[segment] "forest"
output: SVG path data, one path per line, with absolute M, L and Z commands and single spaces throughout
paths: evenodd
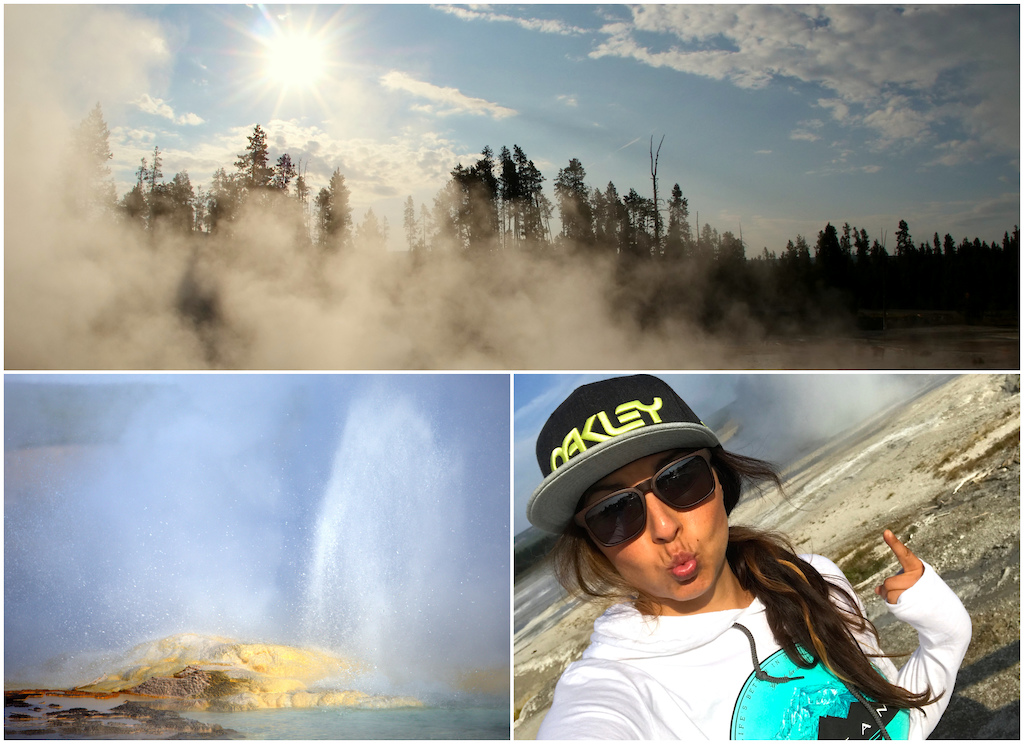
M 752 250 L 736 234 L 692 221 L 687 198 L 677 182 L 661 197 L 653 137 L 650 152 L 651 183 L 624 193 L 612 182 L 601 188 L 588 184 L 584 164 L 572 157 L 553 180 L 550 199 L 544 190 L 545 177 L 519 145 L 495 152 L 487 146 L 470 166 L 457 163 L 431 205 L 405 200 L 403 227 L 406 246 L 415 263 L 435 255 L 475 257 L 515 253 L 539 262 L 611 260 L 616 268 L 616 303 L 644 326 L 681 317 L 713 333 L 726 322 L 736 302 L 768 332 L 794 331 L 818 323 L 824 315 L 854 318 L 862 330 L 880 330 L 902 311 L 913 311 L 930 322 L 1019 325 L 1019 227 L 988 240 L 935 234 L 916 242 L 906 221 L 900 220 L 893 235 L 871 235 L 862 227 L 827 222 L 816 236 L 797 235 L 778 250 Z M 153 234 L 229 235 L 246 207 L 286 214 L 299 226 L 294 239 L 314 253 L 386 250 L 390 225 L 369 209 L 357 224 L 343 173 L 335 169 L 328 185 L 313 194 L 301 166 L 286 153 L 272 160 L 265 131 L 256 124 L 231 169 L 217 168 L 208 189 L 193 187 L 185 170 L 165 180 L 159 146 L 138 165 L 135 187 L 118 199 L 109 169 L 109 132 L 98 103 L 75 131 L 74 146 L 88 160 L 78 207 Z

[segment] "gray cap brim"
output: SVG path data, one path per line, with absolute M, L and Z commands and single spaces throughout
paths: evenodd
M 701 424 L 686 422 L 671 422 L 640 427 L 590 447 L 584 452 L 573 457 L 546 477 L 532 494 L 527 505 L 527 518 L 535 526 L 551 533 L 561 533 L 572 521 L 577 503 L 584 492 L 598 481 L 618 469 L 636 460 L 656 453 L 674 449 L 716 447 L 720 444 L 716 434 Z

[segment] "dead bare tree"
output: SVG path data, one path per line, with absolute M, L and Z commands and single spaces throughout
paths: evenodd
M 651 173 L 653 188 L 654 234 L 655 241 L 654 248 L 655 255 L 660 257 L 662 253 L 661 228 L 661 222 L 658 197 L 657 168 L 660 151 L 664 138 L 663 134 L 656 152 L 653 146 L 653 134 L 650 141 L 650 153 Z

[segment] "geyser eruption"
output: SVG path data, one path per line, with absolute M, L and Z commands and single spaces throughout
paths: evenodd
M 459 619 L 467 610 L 460 586 L 466 579 L 461 562 L 467 528 L 467 497 L 461 457 L 441 442 L 435 427 L 408 396 L 389 394 L 379 385 L 368 396 L 356 402 L 348 413 L 315 525 L 304 624 L 308 642 L 343 650 L 367 661 L 391 683 L 415 681 L 418 688 L 452 675 L 448 650 L 461 632 Z
M 342 658 L 360 672 L 308 675 L 300 680 L 311 694 L 346 690 L 447 701 L 467 690 L 508 696 L 508 375 L 224 375 L 43 377 L 8 376 L 5 381 L 5 684 L 22 688 L 70 688 L 113 676 L 134 687 L 138 653 L 170 644 L 184 653 L 183 639 L 223 639 L 180 656 L 183 664 L 227 664 L 249 673 L 224 653 L 240 649 L 296 647 L 310 658 Z

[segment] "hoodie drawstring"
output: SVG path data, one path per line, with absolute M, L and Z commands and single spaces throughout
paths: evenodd
M 754 638 L 749 629 L 739 623 L 735 623 L 732 627 L 741 631 L 747 637 L 750 647 L 752 660 L 755 671 L 755 677 L 759 680 L 778 684 L 804 678 L 803 676 L 793 677 L 775 677 L 769 674 L 762 669 L 759 662 Z
M 758 657 L 754 638 L 749 629 L 736 622 L 732 627 L 739 630 L 747 637 L 750 647 L 752 660 L 755 671 L 755 677 L 759 680 L 777 684 L 802 679 L 804 676 L 788 677 L 776 677 L 769 674 L 761 668 Z M 866 708 L 877 727 L 883 738 L 887 740 L 891 739 L 877 710 L 865 697 L 859 690 L 844 684 L 847 690 Z
M 846 685 L 847 689 L 854 695 L 868 711 L 882 736 L 886 740 L 892 740 L 887 731 L 878 711 L 864 696 L 860 691 L 850 686 Z

